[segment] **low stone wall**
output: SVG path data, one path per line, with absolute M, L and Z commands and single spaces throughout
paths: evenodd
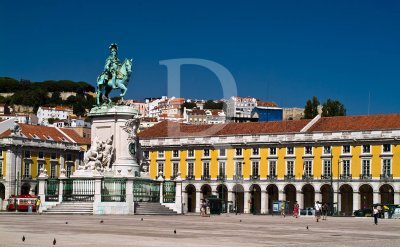
M 123 202 L 101 202 L 97 203 L 93 203 L 93 214 L 97 215 L 114 214 L 134 214 L 134 208 L 133 203 Z

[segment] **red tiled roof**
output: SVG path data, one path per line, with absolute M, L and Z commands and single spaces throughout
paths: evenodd
M 90 145 L 91 143 L 91 139 L 89 138 L 84 138 L 79 135 L 75 130 L 67 128 L 60 128 L 61 130 L 77 143 L 79 144 Z
M 278 105 L 274 102 L 268 102 L 260 100 L 257 100 L 257 106 L 270 107 L 275 107 Z
M 170 137 L 208 136 L 215 136 L 238 135 L 260 134 L 273 133 L 289 133 L 298 132 L 311 120 L 293 120 L 289 121 L 259 122 L 238 123 L 218 124 L 188 125 L 165 121 L 146 129 L 139 133 L 139 137 L 143 139 Z
M 327 117 L 323 117 L 314 124 L 307 132 L 322 132 L 345 131 L 356 131 L 371 130 L 394 129 L 400 129 L 400 114 L 383 114 L 381 115 L 357 116 L 349 116 Z

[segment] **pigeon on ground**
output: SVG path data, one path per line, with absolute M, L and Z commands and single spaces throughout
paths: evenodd
M 242 222 L 242 220 L 239 221 Z
M 56 245 L 56 239 L 54 237 L 53 244 L 54 245 Z
M 25 236 L 23 236 L 22 239 L 23 243 L 25 240 Z
M 309 226 L 307 226 L 306 228 L 308 231 L 309 227 Z
M 65 222 L 65 224 L 68 224 L 68 222 Z
M 101 220 L 100 223 L 103 223 L 105 221 Z
M 176 234 L 176 229 L 174 229 L 174 234 Z
M 141 221 L 143 221 L 143 218 L 141 218 Z

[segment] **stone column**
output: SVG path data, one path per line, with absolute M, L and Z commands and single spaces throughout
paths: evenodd
M 337 209 L 338 215 L 341 213 L 339 213 L 341 210 L 341 205 L 342 197 L 341 199 L 342 195 L 338 190 L 337 194 L 338 193 Z
M 245 191 L 243 192 L 244 194 L 244 213 L 250 213 L 249 207 L 250 207 L 249 203 L 250 193 L 249 191 Z
M 103 177 L 100 175 L 96 175 L 94 176 L 95 182 L 95 188 L 94 203 L 96 204 L 101 203 L 101 182 Z
M 195 212 L 198 213 L 200 212 L 200 208 L 201 200 L 200 195 L 201 197 L 201 191 L 196 191 L 196 199 Z
M 177 178 L 176 182 L 175 195 L 175 200 L 176 210 L 178 214 L 182 214 L 183 212 L 182 195 L 182 182 L 179 176 L 179 181 Z
M 360 193 L 358 192 L 354 192 L 353 195 L 353 213 L 356 209 L 357 210 L 361 208 L 360 205 Z
M 296 196 L 299 206 L 299 208 L 302 209 L 304 208 L 304 196 L 301 190 L 299 190 L 296 192 Z
M 394 191 L 394 204 L 399 204 L 400 202 L 400 192 L 398 191 Z
M 8 183 L 5 183 L 5 198 L 9 198 L 10 195 L 15 194 L 16 190 L 16 174 L 15 170 L 16 171 L 15 167 L 16 163 L 15 149 L 13 149 L 9 148 L 8 150 L 7 148 L 6 159 L 6 164 L 5 162 L 6 170 L 5 179 L 8 180 Z
M 235 207 L 233 197 L 234 193 L 233 191 L 229 191 L 229 189 L 227 195 L 227 200 L 228 202 L 232 202 L 234 208 L 234 205 Z M 229 206 L 228 206 L 229 204 L 227 205 L 228 209 L 227 207 L 227 212 L 229 213 L 233 213 L 229 211 Z
M 322 195 L 320 191 L 315 191 L 315 201 L 320 201 L 318 202 L 322 203 Z
M 285 200 L 286 198 L 284 191 L 282 190 L 283 191 L 279 191 L 278 194 L 278 200 Z
M 160 192 L 159 198 L 159 202 L 162 203 L 163 203 L 163 190 L 164 188 L 163 187 L 164 181 L 160 181 L 159 185 L 160 187 L 159 193 Z
M 374 191 L 373 194 L 373 204 L 380 203 L 381 201 L 380 195 L 379 191 Z
M 126 201 L 128 205 L 129 209 L 129 214 L 134 214 L 135 204 L 134 206 L 133 195 L 133 182 L 134 176 L 131 174 L 125 177 L 127 177 L 126 184 Z
M 64 168 L 65 171 L 65 153 L 62 153 L 61 151 L 60 156 L 60 162 L 59 167 L 60 175 L 61 177 L 61 172 Z
M 59 183 L 58 198 L 58 202 L 60 202 L 60 204 L 63 200 L 63 195 L 64 181 L 69 178 L 65 177 L 65 175 L 61 177 L 60 176 Z
M 266 208 L 267 208 L 269 207 L 266 207 L 268 198 L 268 193 L 267 195 L 266 191 L 261 191 L 261 214 L 266 214 L 267 212 Z

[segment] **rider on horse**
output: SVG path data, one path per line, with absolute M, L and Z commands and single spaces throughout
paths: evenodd
M 104 71 L 103 73 L 107 76 L 104 78 L 107 82 L 107 80 L 112 79 L 112 82 L 113 88 L 116 88 L 116 84 L 115 83 L 117 76 L 117 71 L 118 69 L 121 65 L 117 56 L 118 47 L 117 44 L 113 43 L 112 43 L 109 48 L 110 50 L 110 56 L 106 59 L 105 68 L 104 66 Z

